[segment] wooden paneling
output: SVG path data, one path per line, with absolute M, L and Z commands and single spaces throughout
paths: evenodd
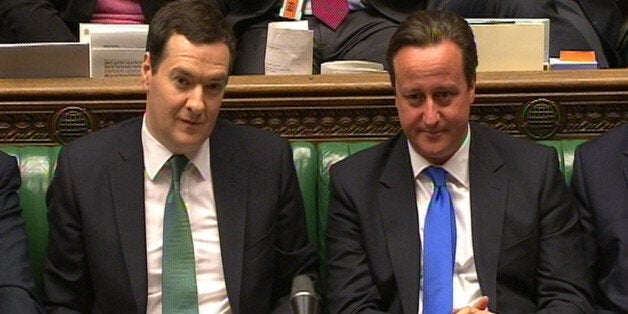
M 387 74 L 368 74 L 362 75 L 264 76 L 235 76 L 230 78 L 221 114 L 223 118 L 242 124 L 265 128 L 292 140 L 311 140 L 384 139 L 399 131 L 392 89 Z M 593 137 L 619 124 L 628 122 L 628 69 L 537 72 L 487 72 L 478 74 L 475 103 L 472 108 L 471 119 L 516 136 L 539 139 L 580 138 Z M 50 144 L 67 141 L 87 133 L 143 113 L 145 95 L 138 77 L 133 78 L 0 80 L 0 144 Z

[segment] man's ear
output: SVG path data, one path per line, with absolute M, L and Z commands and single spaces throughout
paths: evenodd
M 471 101 L 471 103 L 474 103 L 475 101 L 475 95 L 476 81 L 474 81 L 470 87 L 469 85 L 469 93 Z
M 144 57 L 141 69 L 141 74 L 142 80 L 141 80 L 143 88 L 147 91 L 149 89 L 150 83 L 152 77 L 151 56 L 149 52 L 146 52 L 144 56 Z

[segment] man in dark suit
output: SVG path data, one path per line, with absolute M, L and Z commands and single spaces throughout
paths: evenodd
M 388 41 L 398 26 L 409 14 L 418 10 L 443 10 L 452 11 L 466 18 L 550 18 L 550 56 L 558 57 L 561 50 L 592 50 L 596 52 L 601 67 L 610 67 L 592 25 L 585 21 L 575 26 L 576 22 L 584 21 L 585 17 L 581 15 L 563 16 L 558 11 L 557 0 L 477 0 L 473 1 L 463 0 L 348 0 L 350 12 L 336 30 L 332 28 L 315 16 L 306 17 L 314 33 L 315 47 L 314 54 L 315 68 L 324 62 L 339 60 L 363 60 L 382 63 L 387 67 L 385 56 Z M 215 0 L 234 28 L 238 37 L 238 56 L 248 56 L 239 58 L 235 71 L 242 74 L 263 74 L 267 26 L 269 22 L 279 20 L 277 14 L 280 1 L 269 0 L 253 1 L 249 3 L 245 1 Z
M 579 5 L 584 15 L 593 26 L 599 38 L 608 60 L 611 67 L 625 67 L 627 63 L 625 52 L 622 50 L 620 41 L 621 39 L 622 25 L 625 19 L 625 9 L 621 8 L 628 6 L 626 0 L 579 0 L 570 2 L 573 4 Z M 565 3 L 569 0 L 563 0 Z
M 577 201 L 582 227 L 585 232 L 588 263 L 595 281 L 598 313 L 628 313 L 628 307 L 628 247 L 626 243 L 628 239 L 628 232 L 626 228 L 628 213 L 628 123 L 609 131 L 597 139 L 593 140 L 582 145 L 576 150 L 572 180 L 572 188 Z
M 450 12 L 417 12 L 402 23 L 390 42 L 387 56 L 390 63 L 390 71 L 402 133 L 374 147 L 351 156 L 330 168 L 331 194 L 327 229 L 328 303 L 331 313 L 467 313 L 480 312 L 519 313 L 592 313 L 589 276 L 585 265 L 580 231 L 576 212 L 559 168 L 555 149 L 512 138 L 502 133 L 468 121 L 475 88 L 477 53 L 471 29 L 462 18 Z M 436 265 L 451 263 L 450 274 L 440 278 L 439 285 L 449 285 L 439 292 L 448 293 L 440 304 L 451 304 L 439 310 L 426 310 L 426 300 L 431 301 L 433 284 L 423 284 L 426 278 L 438 277 L 443 273 L 427 270 L 427 257 L 433 250 L 448 249 L 444 256 L 452 261 L 428 259 Z M 447 214 L 451 216 L 443 239 L 449 238 L 454 245 L 426 241 L 435 229 L 427 225 L 434 210 L 431 203 L 444 198 L 432 195 L 437 191 L 446 194 Z M 445 173 L 436 190 L 431 180 L 431 171 Z M 427 242 L 437 245 L 426 249 Z
M 222 16 L 212 7 L 198 0 L 180 0 L 164 6 L 154 18 L 149 29 L 147 51 L 142 68 L 142 83 L 147 93 L 146 113 L 143 118 L 133 119 L 74 141 L 62 149 L 48 196 L 50 231 L 49 246 L 43 272 L 47 307 L 51 312 L 180 313 L 269 313 L 273 311 L 289 313 L 288 297 L 293 276 L 316 270 L 315 252 L 308 239 L 305 222 L 305 214 L 290 147 L 286 140 L 262 130 L 237 126 L 218 117 L 234 53 L 233 36 Z M 193 300 L 188 311 L 171 308 L 170 303 Z M 191 271 L 183 284 L 170 274 L 174 271 Z M 170 246 L 172 233 L 185 239 Z M 171 219 L 178 215 L 177 228 L 169 228 Z M 186 298 L 171 298 L 184 293 Z
M 21 216 L 21 208 L 19 202 L 18 191 L 21 183 L 19 169 L 14 158 L 0 151 L 0 313 L 44 313 L 34 297 L 33 290 L 35 284 L 32 275 L 30 261 L 28 257 L 28 245 L 24 222 Z

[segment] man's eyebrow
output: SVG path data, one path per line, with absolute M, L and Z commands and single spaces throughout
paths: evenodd
M 172 73 L 183 74 L 188 75 L 192 75 L 190 71 L 187 70 L 183 67 L 179 66 L 175 66 L 169 71 Z
M 228 80 L 228 75 L 222 74 L 213 74 L 209 76 L 208 75 L 207 79 L 213 81 L 219 81 L 223 82 Z

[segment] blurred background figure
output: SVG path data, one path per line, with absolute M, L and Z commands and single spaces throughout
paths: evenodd
M 306 9 L 304 17 L 314 32 L 315 43 L 314 60 L 316 69 L 323 62 L 341 60 L 363 60 L 384 64 L 385 46 L 401 21 L 410 13 L 420 9 L 453 11 L 466 18 L 547 18 L 551 19 L 550 55 L 556 58 L 561 50 L 595 50 L 600 68 L 625 66 L 627 45 L 625 19 L 625 0 L 475 0 L 403 0 L 397 1 L 375 0 L 309 0 L 312 7 L 335 7 L 339 5 L 347 11 L 331 23 L 314 12 Z M 0 34 L 1 42 L 72 41 L 78 38 L 79 23 L 149 23 L 159 8 L 172 0 L 50 0 L 0 0 L 0 20 L 3 25 Z M 274 0 L 205 0 L 219 8 L 235 31 L 238 41 L 236 61 L 233 74 L 263 74 L 265 50 L 268 22 L 284 20 L 278 15 L 282 2 Z

